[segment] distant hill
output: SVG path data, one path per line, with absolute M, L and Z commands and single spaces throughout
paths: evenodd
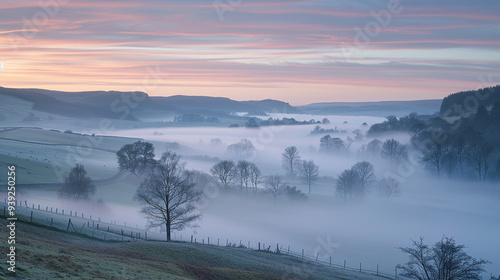
M 441 115 L 449 117 L 453 116 L 457 116 L 461 115 L 465 113 L 474 113 L 478 106 L 482 105 L 486 107 L 493 105 L 497 102 L 500 102 L 500 85 L 498 85 L 493 87 L 485 88 L 477 90 L 465 91 L 451 94 L 444 98 L 443 102 L 442 102 L 440 111 Z M 474 112 L 468 112 L 472 110 L 474 110 Z
M 0 95 L 10 96 L 33 103 L 33 110 L 40 111 L 56 115 L 78 118 L 119 118 L 122 113 L 117 110 L 113 110 L 110 105 L 112 101 L 118 99 L 118 93 L 114 92 L 77 92 L 73 93 L 35 89 L 16 89 L 0 87 Z M 131 115 L 127 115 L 124 119 L 134 120 L 135 118 Z
M 0 94 L 17 98 L 33 103 L 33 109 L 57 115 L 79 118 L 124 118 L 130 120 L 135 120 L 137 116 L 146 115 L 152 112 L 158 115 L 187 114 L 192 113 L 213 116 L 220 116 L 238 112 L 261 112 L 270 113 L 274 112 L 287 113 L 300 113 L 297 109 L 285 102 L 274 100 L 250 101 L 237 101 L 222 97 L 190 96 L 151 97 L 142 92 L 95 91 L 87 92 L 67 92 L 38 89 L 16 89 L 0 87 Z
M 316 103 L 308 105 L 295 107 L 286 102 L 268 99 L 259 101 L 237 101 L 224 97 L 190 96 L 177 95 L 166 97 L 149 96 L 146 92 L 137 92 L 99 91 L 75 92 L 67 92 L 37 89 L 16 89 L 0 87 L 0 95 L 10 96 L 33 103 L 33 109 L 51 114 L 77 118 L 107 118 L 133 120 L 152 117 L 158 117 L 173 116 L 183 114 L 194 114 L 206 116 L 221 117 L 230 119 L 237 118 L 234 113 L 243 112 L 261 115 L 268 113 L 282 113 L 326 115 L 359 115 L 384 117 L 390 115 L 403 116 L 415 111 L 420 115 L 432 115 L 439 111 L 441 104 L 441 100 L 393 101 L 371 102 L 346 102 Z
M 415 112 L 421 115 L 432 115 L 439 111 L 442 100 L 438 99 L 434 100 L 396 101 L 366 102 L 342 102 L 320 103 L 315 103 L 303 106 L 295 107 L 304 113 L 312 114 L 335 115 L 358 115 L 384 117 L 391 115 L 400 116 L 408 115 L 410 113 Z

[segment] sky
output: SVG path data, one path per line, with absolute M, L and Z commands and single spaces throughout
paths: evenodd
M 439 99 L 457 91 L 474 89 L 500 84 L 500 1 L 442 0 L 438 1 L 422 0 L 280 0 L 276 1 L 254 0 L 45 0 L 2 0 L 0 7 L 0 87 L 41 88 L 68 91 L 104 90 L 143 91 L 153 96 L 187 95 L 222 96 L 237 100 L 279 99 L 295 105 L 323 102 Z

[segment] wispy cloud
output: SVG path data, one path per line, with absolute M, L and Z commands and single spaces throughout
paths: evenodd
M 398 99 L 440 98 L 453 91 L 475 88 L 481 76 L 500 73 L 500 17 L 500 3 L 496 1 L 473 2 L 469 1 L 400 1 L 401 12 L 387 15 L 388 1 L 243 1 L 239 4 L 221 1 L 229 5 L 222 22 L 212 2 L 199 0 L 189 1 L 85 1 L 73 0 L 59 6 L 42 6 L 46 2 L 5 0 L 0 8 L 0 61 L 4 61 L 5 69 L 0 75 L 0 85 L 16 87 L 46 87 L 63 90 L 129 90 L 140 82 L 148 67 L 158 65 L 167 76 L 151 95 L 189 94 L 198 95 L 221 95 L 237 99 L 280 98 L 296 104 L 319 101 L 340 101 Z

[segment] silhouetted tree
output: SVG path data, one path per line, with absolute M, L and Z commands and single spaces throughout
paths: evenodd
M 62 188 L 59 191 L 59 195 L 62 197 L 67 197 L 77 199 L 89 199 L 89 195 L 95 194 L 95 186 L 92 182 L 91 178 L 87 174 L 86 170 L 82 164 L 76 164 L 76 166 L 72 168 L 68 177 L 66 178 Z
M 283 168 L 287 173 L 288 174 L 295 177 L 296 167 L 300 160 L 300 156 L 298 150 L 295 146 L 291 146 L 286 148 L 282 154 L 282 159 L 281 164 Z
M 438 176 L 440 176 L 444 158 L 445 158 L 446 154 L 444 144 L 441 143 L 431 142 L 425 146 L 425 148 L 422 153 L 423 153 L 421 160 L 421 162 L 425 164 L 429 169 L 435 170 Z
M 481 280 L 481 274 L 484 270 L 484 265 L 489 262 L 481 259 L 478 260 L 470 256 L 463 250 L 465 246 L 456 244 L 453 238 L 443 237 L 441 241 L 437 242 L 433 247 L 423 244 L 423 237 L 418 241 L 413 241 L 413 247 L 399 248 L 402 252 L 409 254 L 409 260 L 405 265 L 400 267 L 403 271 L 402 276 L 412 279 L 427 280 Z
M 196 184 L 194 180 L 194 173 L 184 170 L 185 163 L 180 163 L 180 156 L 174 153 L 166 152 L 162 156 L 149 175 L 143 182 L 137 190 L 134 199 L 143 204 L 141 211 L 146 217 L 149 223 L 148 228 L 165 226 L 166 231 L 167 241 L 171 241 L 171 230 L 181 230 L 186 227 L 193 227 L 195 222 L 201 215 L 196 212 L 195 204 L 200 198 L 201 192 L 196 189 Z
M 339 175 L 338 176 L 336 186 L 336 191 L 339 196 L 345 200 L 346 200 L 350 199 L 354 197 L 354 191 L 357 187 L 358 189 L 359 181 L 359 177 L 356 171 L 352 169 L 346 169 Z
M 250 181 L 253 191 L 254 196 L 256 195 L 258 188 L 258 186 L 261 182 L 261 175 L 262 175 L 260 170 L 255 163 L 250 163 L 249 168 L 249 175 Z
M 224 190 L 228 191 L 230 188 L 237 175 L 237 173 L 235 167 L 235 163 L 232 161 L 227 160 L 223 160 L 216 164 L 210 169 L 210 173 L 211 173 L 215 180 Z
M 339 138 L 333 138 L 329 135 L 326 135 L 320 139 L 320 151 L 331 153 L 338 153 L 346 151 L 346 146 L 344 142 L 344 141 Z
M 382 146 L 381 153 L 382 157 L 388 159 L 391 163 L 395 164 L 399 163 L 408 158 L 408 156 L 405 145 L 401 144 L 400 142 L 394 139 L 389 139 L 384 142 Z
M 486 180 L 488 169 L 489 171 L 489 158 L 491 154 L 492 154 L 494 150 L 492 146 L 486 143 L 482 143 L 467 147 L 467 160 L 473 169 L 477 172 L 478 178 L 481 182 L 482 181 Z
M 354 190 L 355 195 L 360 198 L 364 196 L 368 189 L 372 184 L 375 180 L 374 168 L 372 164 L 366 161 L 362 161 L 364 162 L 359 162 L 352 166 L 351 169 L 356 172 L 356 173 L 358 177 L 358 184 L 357 184 L 355 189 Z
M 301 160 L 298 166 L 298 169 L 300 176 L 305 183 L 307 184 L 308 188 L 308 192 L 310 195 L 311 191 L 311 187 L 314 182 L 318 179 L 319 175 L 319 166 L 315 164 L 312 160 L 307 161 L 305 160 Z
M 271 175 L 266 177 L 264 186 L 273 196 L 275 202 L 277 200 L 277 196 L 282 193 L 284 189 L 284 185 L 282 182 L 282 177 L 279 175 Z
M 250 179 L 250 163 L 247 161 L 243 160 L 238 162 L 236 166 L 236 173 L 238 178 L 240 182 L 240 191 L 244 191 L 242 190 L 245 189 L 247 194 L 248 194 L 248 187 Z
M 153 144 L 148 142 L 138 141 L 132 144 L 126 144 L 116 153 L 120 170 L 126 170 L 131 172 L 136 175 L 139 175 L 150 169 L 154 166 L 155 162 L 154 158 L 155 156 Z
M 243 139 L 238 142 L 239 143 L 232 144 L 227 147 L 226 153 L 231 156 L 233 156 L 239 158 L 250 158 L 255 152 L 255 148 L 251 141 L 247 139 Z

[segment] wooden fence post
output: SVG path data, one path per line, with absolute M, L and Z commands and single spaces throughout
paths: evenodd
M 72 216 L 72 211 L 70 211 L 70 216 Z
M 64 209 L 62 209 L 62 215 L 64 215 Z
M 35 209 L 34 204 L 32 205 L 32 209 Z
M 71 218 L 69 218 L 67 227 L 67 231 L 69 231 L 69 227 L 71 223 Z
M 53 208 L 52 206 L 50 212 L 53 212 Z
M 55 211 L 56 215 L 58 212 L 58 208 L 56 208 L 56 213 Z
M 207 237 L 207 244 L 210 245 L 210 239 L 211 238 Z
M 261 250 L 260 247 L 261 249 L 260 242 L 258 242 L 258 243 L 258 248 L 259 252 Z
M 219 237 L 217 240 L 217 246 L 219 246 Z
M 53 218 L 51 218 L 51 222 L 50 227 L 54 226 L 53 225 Z
M 97 230 L 99 230 L 99 224 L 97 224 Z
M 33 223 L 33 211 L 31 211 L 30 220 L 31 223 Z
M 3 210 L 4 213 L 5 218 L 6 216 L 6 206 L 4 206 L 4 212 Z
M 193 243 L 193 235 L 191 235 L 191 243 Z
M 316 258 L 316 263 L 318 261 L 319 253 L 318 251 Z
M 302 259 L 304 259 L 304 249 L 302 249 Z

